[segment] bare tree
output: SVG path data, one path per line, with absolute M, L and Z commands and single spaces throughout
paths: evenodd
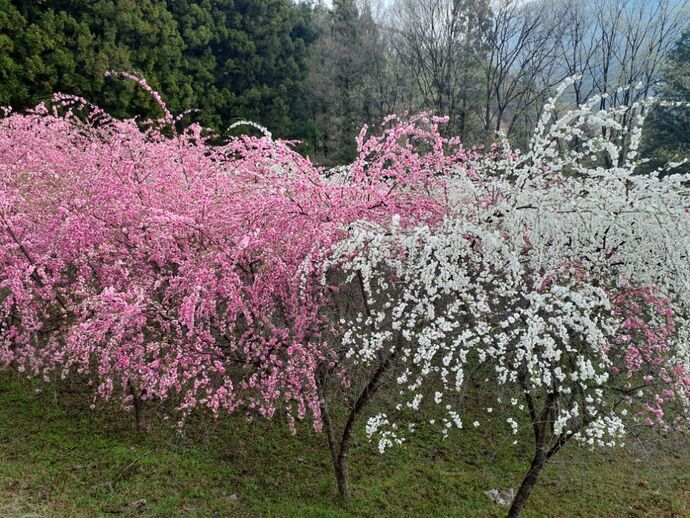
M 540 2 L 521 2 L 517 0 L 502 0 L 495 4 L 492 23 L 488 28 L 485 38 L 489 47 L 488 59 L 484 62 L 484 129 L 487 136 L 502 130 L 508 125 L 508 134 L 513 120 L 517 119 L 544 99 L 544 92 L 548 92 L 554 84 L 563 79 L 557 75 L 556 64 L 556 50 L 562 28 L 562 24 L 553 16 L 554 11 L 548 8 Z
M 563 0 L 556 3 L 537 1 L 502 0 L 494 5 L 493 22 L 486 38 L 490 50 L 485 65 L 485 84 L 484 126 L 488 137 L 495 131 L 503 130 L 515 141 L 521 142 L 516 136 L 529 134 L 545 101 L 552 92 L 554 86 L 570 76 L 578 76 L 572 87 L 571 101 L 578 105 L 597 95 L 601 95 L 600 105 L 602 109 L 609 107 L 633 106 L 642 98 L 655 92 L 667 53 L 687 25 L 688 0 Z M 627 129 L 636 115 L 635 108 L 621 114 L 621 124 Z M 627 139 L 627 131 L 615 132 L 605 129 L 608 138 Z
M 637 113 L 636 102 L 656 92 L 668 52 L 688 25 L 688 0 L 589 0 L 573 1 L 569 0 L 561 3 L 558 9 L 559 17 L 565 21 L 558 47 L 558 68 L 569 76 L 579 76 L 573 85 L 573 101 L 579 105 L 597 94 L 601 96 L 600 109 L 628 106 L 632 108 L 623 113 L 620 121 L 624 128 L 629 128 Z M 603 129 L 605 136 L 622 140 L 622 145 L 626 146 L 627 132 L 614 132 L 609 129 Z
M 504 132 L 517 147 L 526 144 L 546 101 L 566 77 L 578 76 L 564 100 L 579 105 L 599 94 L 601 108 L 628 106 L 657 91 L 667 53 L 687 25 L 688 0 L 335 0 L 331 9 L 322 8 L 322 37 L 313 50 L 310 76 L 315 100 L 317 125 L 324 129 L 321 141 L 325 154 L 341 162 L 352 154 L 354 135 L 362 123 L 374 124 L 390 112 L 432 110 L 451 119 L 446 129 L 467 141 L 492 140 L 497 132 Z M 627 140 L 626 131 L 603 130 L 607 138 Z M 632 109 L 620 116 L 624 128 L 629 126 L 637 113 Z M 631 84 L 639 87 L 618 90 Z
M 392 21 L 397 36 L 395 48 L 402 63 L 414 79 L 418 94 L 418 108 L 433 109 L 438 115 L 447 115 L 450 119 L 450 128 L 464 138 L 468 132 L 475 109 L 475 99 L 479 96 L 481 80 L 477 72 L 485 50 L 484 27 L 489 23 L 490 9 L 486 0 L 399 0 L 394 4 Z

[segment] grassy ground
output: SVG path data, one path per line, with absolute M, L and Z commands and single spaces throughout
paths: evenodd
M 268 422 L 248 423 L 238 418 L 214 420 L 197 418 L 181 437 L 172 425 L 155 420 L 149 432 L 135 433 L 131 416 L 114 409 L 88 410 L 88 398 L 64 391 L 56 398 L 50 389 L 36 393 L 30 384 L 6 373 L 0 373 L 0 517 L 89 517 L 104 516 L 217 517 L 238 516 L 333 517 L 432 516 L 483 517 L 502 516 L 506 511 L 490 501 L 484 492 L 492 488 L 516 487 L 527 464 L 527 450 L 514 447 L 492 427 L 459 433 L 444 441 L 434 435 L 421 433 L 412 442 L 382 455 L 360 435 L 352 452 L 353 498 L 344 503 L 335 496 L 331 468 L 323 436 L 304 428 L 294 437 L 281 424 Z M 642 450 L 591 452 L 574 446 L 566 448 L 547 468 L 524 513 L 531 517 L 690 517 L 690 453 L 687 446 L 675 445 L 670 452 Z

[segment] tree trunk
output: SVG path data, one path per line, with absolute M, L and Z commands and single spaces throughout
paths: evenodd
M 143 415 L 143 403 L 133 384 L 130 381 L 128 384 L 130 393 L 133 399 L 133 404 L 135 413 L 136 427 L 137 432 L 141 432 L 144 428 Z
M 505 107 L 500 107 L 498 110 L 497 114 L 497 118 L 495 126 L 495 131 L 497 135 L 500 131 L 502 126 L 502 119 L 504 115 Z
M 321 398 L 322 416 L 327 433 L 328 443 L 337 484 L 338 492 L 343 499 L 349 498 L 350 494 L 348 480 L 347 463 L 347 459 L 349 448 L 349 441 L 352 429 L 351 426 L 346 426 L 340 439 L 340 443 L 336 438 L 335 431 L 326 406 L 325 400 Z
M 346 455 L 344 456 L 341 455 L 338 460 L 334 465 L 339 495 L 344 499 L 348 499 L 350 495 L 347 473 L 347 468 Z
M 343 453 L 343 451 L 339 448 L 332 422 L 328 413 L 324 397 L 322 397 L 321 402 L 322 418 L 325 426 L 329 449 L 331 456 L 337 484 L 338 492 L 341 497 L 345 499 L 349 498 L 349 487 L 347 479 L 347 466 L 346 464 L 347 452 Z
M 385 357 L 359 396 L 352 408 L 338 442 L 333 424 L 330 418 L 324 393 L 324 379 L 318 382 L 320 393 L 320 404 L 323 422 L 326 428 L 329 447 L 334 467 L 339 494 L 343 498 L 348 498 L 350 494 L 348 482 L 347 461 L 352 433 L 355 422 L 361 411 L 373 395 L 377 392 L 380 387 L 379 383 L 381 378 L 386 371 L 397 354 L 397 348 Z
M 533 488 L 537 481 L 541 472 L 546 464 L 547 458 L 547 452 L 542 448 L 538 448 L 532 461 L 529 472 L 523 480 L 521 485 L 514 499 L 508 512 L 508 518 L 517 518 L 521 513 Z
M 331 456 L 337 484 L 338 492 L 341 497 L 345 499 L 349 497 L 349 487 L 347 479 L 347 468 L 346 463 L 347 451 L 344 454 L 337 441 L 332 421 L 331 421 L 325 397 L 323 393 L 323 381 L 319 379 L 318 384 L 320 392 L 320 400 L 321 414 L 324 426 L 325 426 L 329 449 Z

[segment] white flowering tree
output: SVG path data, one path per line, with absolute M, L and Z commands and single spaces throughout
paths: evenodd
M 389 227 L 367 224 L 354 225 L 349 238 L 339 243 L 326 267 L 328 276 L 337 275 L 340 288 L 333 304 L 338 323 L 334 330 L 338 340 L 339 361 L 332 369 L 346 369 L 356 394 L 341 434 L 337 436 L 329 415 L 325 393 L 321 395 L 323 416 L 341 496 L 348 496 L 347 457 L 353 425 L 365 407 L 384 384 L 398 382 L 400 395 L 406 399 L 396 407 L 418 410 L 423 402 L 422 390 L 432 377 L 437 385 L 459 393 L 462 389 L 466 356 L 490 330 L 488 300 L 494 286 L 514 266 L 498 235 L 485 234 L 481 228 L 462 220 L 448 221 L 433 231 L 427 226 L 403 229 L 395 219 Z M 368 434 L 380 433 L 379 449 L 382 453 L 386 447 L 404 440 L 395 422 L 390 422 L 385 413 L 369 418 L 367 429 Z M 460 416 L 449 405 L 444 434 L 453 426 L 461 427 Z M 324 389 L 330 377 L 324 371 L 320 382 Z M 408 423 L 408 429 L 413 430 L 416 423 Z
M 362 305 L 352 305 L 340 317 L 341 360 L 371 373 L 339 442 L 329 433 L 336 470 L 345 478 L 349 428 L 383 380 L 394 380 L 398 387 L 395 411 L 368 417 L 367 434 L 377 437 L 380 451 L 403 441 L 418 424 L 409 418 L 410 410 L 422 418 L 421 405 L 437 405 L 446 415 L 430 423 L 441 427 L 441 434 L 463 426 L 463 409 L 455 403 L 466 388 L 465 377 L 479 370 L 494 392 L 507 424 L 516 434 L 521 423 L 530 423 L 534 442 L 533 458 L 508 514 L 518 517 L 545 464 L 571 439 L 590 446 L 609 447 L 622 444 L 631 421 L 676 430 L 687 430 L 690 393 L 690 360 L 685 323 L 690 275 L 686 178 L 667 170 L 644 176 L 636 174 L 641 119 L 624 140 L 626 109 L 596 111 L 597 99 L 554 120 L 555 100 L 548 105 L 528 151 L 524 154 L 507 149 L 478 158 L 465 168 L 458 168 L 449 197 L 454 203 L 443 225 L 418 227 L 355 225 L 336 249 L 328 266 L 360 288 Z

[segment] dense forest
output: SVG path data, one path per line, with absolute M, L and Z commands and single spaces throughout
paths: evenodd
M 579 76 L 566 98 L 578 104 L 602 93 L 601 109 L 635 102 L 654 93 L 676 101 L 688 101 L 690 76 L 690 36 L 687 31 L 687 2 L 675 0 L 540 0 L 535 2 L 471 0 L 334 0 L 330 3 L 283 0 L 0 0 L 0 104 L 23 110 L 49 98 L 55 90 L 81 96 L 119 116 L 148 115 L 157 109 L 151 99 L 133 84 L 103 76 L 107 70 L 127 71 L 146 78 L 163 96 L 174 113 L 195 109 L 187 116 L 222 134 L 236 120 L 250 119 L 265 125 L 277 136 L 302 141 L 302 150 L 324 164 L 344 163 L 355 157 L 355 137 L 363 124 L 378 124 L 387 114 L 427 110 L 450 117 L 444 131 L 475 145 L 492 141 L 500 130 L 518 147 L 526 142 L 548 97 L 567 76 Z M 651 120 L 646 143 L 656 161 L 674 160 L 688 151 L 687 111 L 658 109 Z M 639 88 L 621 93 L 615 88 L 636 84 Z

